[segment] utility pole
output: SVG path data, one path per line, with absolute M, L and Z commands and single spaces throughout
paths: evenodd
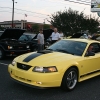
M 45 18 L 44 20 L 44 25 L 45 23 Z
M 12 29 L 14 26 L 14 0 L 12 0 L 13 2 L 12 14 Z

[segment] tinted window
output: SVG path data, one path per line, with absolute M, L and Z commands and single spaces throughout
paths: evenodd
M 0 37 L 2 35 L 3 31 L 0 31 Z
M 21 41 L 25 41 L 23 40 L 29 41 L 33 39 L 36 35 L 37 34 L 24 34 L 18 39 Z
M 98 43 L 94 43 L 89 46 L 93 46 L 93 50 L 91 50 L 95 53 L 96 53 L 100 52 L 100 44 Z
M 29 40 L 31 40 L 37 35 L 35 34 L 31 35 L 25 35 L 27 36 Z
M 82 56 L 83 53 L 86 47 L 87 43 L 78 41 L 66 40 L 61 40 L 57 42 L 49 47 L 48 49 L 50 49 L 54 51 L 62 52 L 71 54 L 76 55 Z
M 27 41 L 28 39 L 26 35 L 22 35 L 19 39 L 21 41 Z

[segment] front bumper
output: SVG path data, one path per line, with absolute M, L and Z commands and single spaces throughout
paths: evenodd
M 36 87 L 41 88 L 55 87 L 59 87 L 61 84 L 62 79 L 62 75 L 57 72 L 51 73 L 42 73 L 32 72 L 32 69 L 34 68 L 31 68 L 27 71 L 19 69 L 15 66 L 15 67 L 10 64 L 8 67 L 8 70 L 12 79 L 13 79 L 19 83 L 30 86 L 34 87 L 38 88 Z
M 26 49 L 28 50 L 6 50 L 5 52 L 6 56 L 13 56 L 20 55 L 25 53 L 29 53 L 30 51 L 30 49 Z

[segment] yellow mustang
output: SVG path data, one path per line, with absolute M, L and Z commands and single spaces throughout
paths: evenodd
M 100 42 L 92 40 L 82 39 L 63 39 L 65 40 L 61 40 L 55 43 L 46 49 L 42 51 L 34 52 L 29 53 L 21 55 L 17 57 L 13 60 L 11 64 L 9 64 L 8 69 L 10 75 L 12 79 L 13 79 L 17 82 L 27 85 L 35 87 L 43 88 L 52 87 L 60 87 L 65 90 L 73 90 L 78 82 L 80 82 L 96 76 L 99 75 L 100 75 Z

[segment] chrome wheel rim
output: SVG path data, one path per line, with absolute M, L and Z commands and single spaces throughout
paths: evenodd
M 73 89 L 75 86 L 77 82 L 77 73 L 74 71 L 70 71 L 67 76 L 67 85 L 69 89 Z

